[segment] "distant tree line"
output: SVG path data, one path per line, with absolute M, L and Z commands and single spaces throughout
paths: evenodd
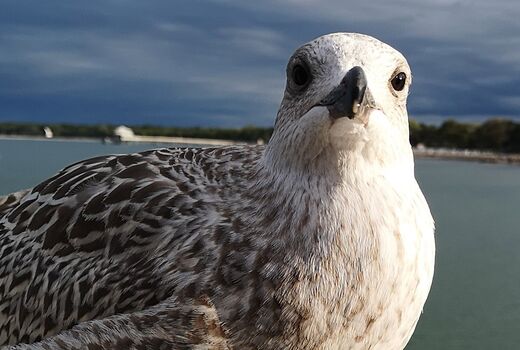
M 461 123 L 454 120 L 446 120 L 439 126 L 423 124 L 413 120 L 410 121 L 410 141 L 413 146 L 421 144 L 427 147 L 438 148 L 450 148 L 494 151 L 508 153 L 520 153 L 520 123 L 504 119 L 490 119 L 480 124 L 466 123 Z
M 413 146 L 421 144 L 427 147 L 435 147 L 486 150 L 510 153 L 520 153 L 520 123 L 504 119 L 492 119 L 479 124 L 458 122 L 454 120 L 447 120 L 439 125 L 431 125 L 418 122 L 414 120 L 410 120 L 410 141 Z M 272 128 L 249 126 L 241 128 L 223 128 L 191 127 L 187 128 L 146 125 L 130 126 L 137 135 L 206 138 L 255 142 L 260 139 L 267 142 L 273 132 Z M 89 125 L 63 124 L 40 124 L 5 122 L 0 124 L 0 134 L 17 135 L 28 135 L 32 136 L 43 135 L 43 128 L 48 125 L 56 137 L 78 137 L 101 138 L 113 136 L 116 125 L 105 124 Z

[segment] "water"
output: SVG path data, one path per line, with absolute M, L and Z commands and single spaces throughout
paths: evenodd
M 520 167 L 434 160 L 418 160 L 416 167 L 416 173 L 436 219 L 437 264 L 433 287 L 416 331 L 406 350 L 453 349 L 520 349 Z M 75 161 L 96 155 L 112 153 L 127 153 L 157 147 L 156 145 L 103 145 L 99 143 L 73 142 L 0 140 L 0 194 L 32 186 L 54 173 L 60 168 Z
M 171 147 L 171 145 L 141 144 L 103 144 L 99 142 L 30 140 L 0 140 L 0 195 L 26 188 L 32 187 L 64 167 L 77 161 L 99 155 L 128 153 L 163 147 Z
M 417 162 L 416 173 L 436 220 L 436 242 L 437 246 L 436 269 L 432 290 L 417 329 L 407 349 L 502 349 L 520 349 L 520 167 L 514 166 L 428 160 Z

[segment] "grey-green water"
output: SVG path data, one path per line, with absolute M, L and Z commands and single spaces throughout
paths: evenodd
M 431 160 L 418 160 L 416 167 L 416 173 L 436 220 L 437 261 L 434 282 L 425 310 L 407 350 L 452 349 L 520 349 L 520 167 Z M 104 145 L 100 143 L 72 142 L 0 140 L 0 194 L 32 186 L 71 162 L 100 154 L 133 152 L 156 147 L 152 145 Z

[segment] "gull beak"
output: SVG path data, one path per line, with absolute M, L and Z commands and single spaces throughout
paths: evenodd
M 316 105 L 327 107 L 331 118 L 336 119 L 346 117 L 350 119 L 358 119 L 365 125 L 368 121 L 368 114 L 365 113 L 366 107 L 372 107 L 374 104 L 373 99 L 367 86 L 367 79 L 364 71 L 360 66 L 355 66 L 347 72 L 339 85 L 335 88 L 323 99 Z

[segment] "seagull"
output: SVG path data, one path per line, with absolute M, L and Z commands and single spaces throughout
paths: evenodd
M 193 149 L 165 148 L 130 154 L 102 156 L 75 163 L 31 189 L 0 197 L 0 344 L 5 349 L 304 349 L 403 349 L 413 333 L 430 289 L 434 267 L 434 224 L 428 205 L 415 179 L 413 156 L 409 140 L 406 103 L 411 81 L 410 67 L 400 52 L 370 36 L 352 33 L 336 33 L 322 36 L 298 48 L 288 61 L 286 86 L 270 142 L 265 146 L 234 146 Z

